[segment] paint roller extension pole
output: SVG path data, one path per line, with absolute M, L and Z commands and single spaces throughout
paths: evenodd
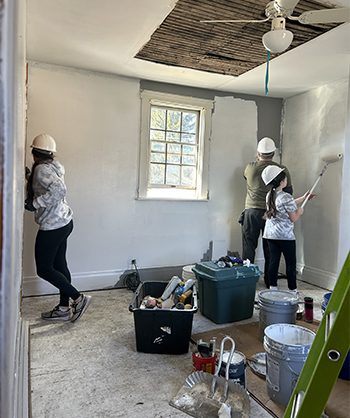
M 324 166 L 322 171 L 311 189 L 309 194 L 307 198 L 304 201 L 301 206 L 303 209 L 317 185 L 327 168 L 329 164 L 336 162 L 337 162 L 342 158 L 342 154 L 337 154 L 339 155 L 332 155 L 323 157 L 322 160 L 326 162 L 325 166 Z

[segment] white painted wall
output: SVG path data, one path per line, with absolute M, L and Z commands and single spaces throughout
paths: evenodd
M 213 241 L 213 258 L 216 259 L 226 254 L 227 249 L 241 252 L 241 226 L 237 221 L 240 214 L 244 208 L 246 191 L 246 182 L 242 176 L 247 163 L 254 159 L 256 154 L 257 122 L 257 109 L 256 102 L 228 97 L 215 97 L 215 110 L 212 123 L 212 134 L 210 160 L 210 201 L 208 205 L 209 211 L 208 225 L 210 236 Z
M 135 201 L 137 187 L 140 132 L 140 88 L 137 80 L 30 62 L 29 71 L 28 150 L 32 137 L 45 131 L 56 139 L 58 151 L 57 158 L 66 167 L 67 199 L 74 211 L 75 229 L 68 243 L 68 261 L 73 277 L 73 282 L 80 290 L 101 288 L 115 284 L 124 270 L 130 268 L 130 261 L 136 258 L 139 268 L 184 265 L 199 261 L 207 250 L 210 240 L 214 242 L 214 256 L 224 255 L 228 249 L 241 252 L 241 236 L 237 219 L 244 206 L 245 186 L 242 174 L 245 165 L 254 158 L 257 138 L 257 111 L 255 102 L 230 98 L 217 98 L 212 129 L 210 168 L 210 202 Z M 45 282 L 36 278 L 33 249 L 37 227 L 34 223 L 32 214 L 27 212 L 25 222 L 24 264 L 25 294 L 52 292 L 53 288 Z
M 324 165 L 322 158 L 327 155 L 344 153 L 345 147 L 346 129 L 348 121 L 348 81 L 344 80 L 286 100 L 283 145 L 283 163 L 288 166 L 291 173 L 295 197 L 299 197 L 314 184 Z M 330 165 L 322 177 L 315 191 L 317 198 L 313 201 L 307 203 L 303 216 L 296 222 L 295 227 L 297 242 L 297 255 L 298 269 L 302 279 L 329 289 L 333 289 L 339 271 L 338 260 L 339 230 L 349 223 L 349 214 L 344 210 L 340 211 L 342 198 L 344 207 L 349 207 L 348 186 L 342 172 L 348 172 L 349 168 L 348 154 L 344 159 L 339 162 Z M 341 246 L 350 249 L 350 234 L 341 238 Z

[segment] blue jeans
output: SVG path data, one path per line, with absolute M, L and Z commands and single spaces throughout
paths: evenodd
M 292 290 L 296 289 L 296 240 L 277 240 L 267 239 L 270 251 L 269 277 L 271 286 L 277 286 L 278 271 L 281 255 L 282 253 L 284 255 L 286 266 L 286 273 L 288 285 L 288 289 Z
M 69 306 L 69 298 L 75 300 L 80 297 L 80 293 L 75 287 L 71 285 L 71 275 L 68 267 L 66 258 L 67 240 L 73 229 L 73 220 L 67 225 L 58 229 L 45 231 L 39 230 L 36 238 L 35 247 L 35 257 L 37 273 L 40 277 L 47 281 L 60 290 L 60 306 Z

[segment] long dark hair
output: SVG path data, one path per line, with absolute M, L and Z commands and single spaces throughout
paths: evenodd
M 36 167 L 40 164 L 53 161 L 54 160 L 53 153 L 51 152 L 45 151 L 34 148 L 32 149 L 32 153 L 36 158 L 36 160 L 33 165 L 32 168 L 30 175 L 27 182 L 27 198 L 33 200 L 34 196 L 33 188 L 32 187 L 34 172 Z
M 286 173 L 282 171 L 267 185 L 271 187 L 270 193 L 269 191 L 268 195 L 267 204 L 267 209 L 264 215 L 263 219 L 268 219 L 275 218 L 276 216 L 277 211 L 275 202 L 276 196 L 276 190 L 275 190 L 286 177 Z

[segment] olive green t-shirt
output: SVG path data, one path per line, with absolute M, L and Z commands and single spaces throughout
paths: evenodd
M 261 174 L 264 169 L 269 165 L 276 165 L 284 169 L 287 176 L 287 187 L 292 187 L 290 173 L 286 167 L 273 161 L 256 161 L 248 164 L 245 169 L 244 176 L 247 181 L 247 192 L 245 204 L 245 209 L 251 208 L 260 209 L 266 209 L 266 196 L 270 189 L 270 187 L 265 185 L 262 179 Z

